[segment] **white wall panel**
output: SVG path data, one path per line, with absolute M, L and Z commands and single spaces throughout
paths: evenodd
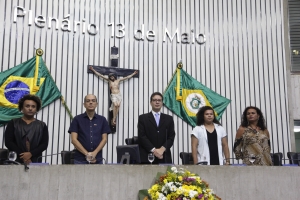
M 300 97 L 300 76 L 298 75 L 292 75 L 291 78 L 291 86 L 293 97 L 292 96 L 293 107 L 293 111 L 294 119 L 299 120 L 300 120 L 300 105 L 299 101 Z
M 287 95 L 285 49 L 283 24 L 284 22 L 282 1 L 276 0 L 247 1 L 237 0 L 167 0 L 163 1 L 153 0 L 113 0 L 51 1 L 31 0 L 2 0 L 0 6 L 0 70 L 3 71 L 21 63 L 35 55 L 35 48 L 42 48 L 44 52 L 43 58 L 74 116 L 83 112 L 83 97 L 89 93 L 94 93 L 99 99 L 98 113 L 108 118 L 109 98 L 109 90 L 107 82 L 87 72 L 87 65 L 110 66 L 110 47 L 116 45 L 119 49 L 119 68 L 139 69 L 139 77 L 124 81 L 120 87 L 123 98 L 117 124 L 117 133 L 109 135 L 108 142 L 103 151 L 108 162 L 116 162 L 116 146 L 125 144 L 124 139 L 137 134 L 137 121 L 139 115 L 150 111 L 149 98 L 154 91 L 164 91 L 174 72 L 177 61 L 182 60 L 186 71 L 203 84 L 231 100 L 221 121 L 227 132 L 231 154 L 233 158 L 232 148 L 236 131 L 240 123 L 241 114 L 246 106 L 253 105 L 261 108 L 265 116 L 268 128 L 271 134 L 272 151 L 285 153 L 290 150 L 289 119 Z M 45 154 L 54 154 L 64 150 L 73 149 L 67 132 L 70 124 L 69 116 L 59 100 L 41 111 L 37 116 L 48 124 L 50 135 L 49 146 Z M 173 149 L 173 157 L 176 164 L 181 163 L 178 152 L 191 151 L 189 134 L 193 129 L 165 107 L 162 111 L 174 117 L 176 136 Z M 191 36 L 202 33 L 206 35 L 206 44 L 200 45 L 191 38 L 189 45 L 176 41 L 176 36 L 171 42 L 168 38 L 163 42 L 166 28 L 172 36 L 177 28 L 178 34 L 187 33 Z M 14 6 L 23 6 L 27 12 L 26 17 L 17 17 L 17 23 L 13 23 Z M 33 18 L 39 15 L 45 16 L 46 22 L 44 28 L 36 27 Z M 61 30 L 62 21 L 69 14 L 71 32 Z M 125 35 L 122 39 L 110 36 L 121 34 L 115 25 L 119 23 L 125 24 Z M 90 35 L 86 29 L 92 22 L 100 28 L 96 35 Z M 144 24 L 144 40 L 136 40 L 134 36 L 135 30 L 141 29 Z M 55 164 L 60 163 L 60 156 L 48 156 L 45 161 Z M 48 29 L 48 17 L 58 18 L 59 30 L 55 29 L 56 22 L 51 22 L 52 28 Z M 145 34 L 152 29 L 155 33 L 155 41 L 148 41 Z M 28 10 L 32 10 L 33 20 L 32 25 L 28 26 Z M 74 31 L 74 21 L 80 22 L 75 33 Z M 4 147 L 3 137 L 0 136 L 0 147 Z M 296 89 L 299 81 L 295 80 L 292 84 Z M 1 127 L 2 136 L 6 127 Z M 107 24 L 114 23 L 113 27 Z

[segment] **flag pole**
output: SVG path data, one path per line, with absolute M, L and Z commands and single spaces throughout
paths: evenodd
M 177 69 L 182 69 L 183 65 L 181 59 L 177 64 L 176 70 L 174 72 L 172 76 L 172 77 L 168 83 L 167 87 L 166 88 L 163 93 L 164 94 L 168 88 L 175 75 L 177 71 Z
M 71 120 L 73 119 L 73 116 L 69 108 L 65 102 L 64 98 L 61 94 L 61 98 L 60 96 L 61 101 L 65 108 Z M 36 50 L 36 56 L 42 56 L 43 54 L 43 50 L 39 48 L 39 49 Z M 50 72 L 46 64 L 45 63 L 46 70 L 47 68 L 49 75 L 50 73 Z M 51 78 L 53 82 L 55 82 L 52 76 L 49 77 Z
M 71 120 L 73 119 L 72 113 L 71 112 L 69 108 L 65 102 L 63 95 L 62 97 L 61 95 L 61 99 L 62 103 L 64 106 Z

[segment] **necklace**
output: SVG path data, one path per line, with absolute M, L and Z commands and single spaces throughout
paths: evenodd
M 258 128 L 256 125 L 256 128 L 253 128 L 250 124 L 249 127 L 252 131 L 253 130 L 254 133 L 258 134 L 260 132 L 256 129 Z

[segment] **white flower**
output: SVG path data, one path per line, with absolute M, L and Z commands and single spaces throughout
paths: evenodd
M 161 193 L 159 193 L 159 195 L 158 200 L 167 200 L 167 198 Z
M 167 187 L 165 186 L 162 187 L 162 192 L 166 194 L 167 192 Z
M 176 167 L 172 167 L 171 170 L 175 173 L 177 173 L 177 168 Z
M 189 197 L 192 198 L 199 193 L 196 191 L 190 190 L 189 193 Z
M 184 173 L 184 169 L 183 168 L 179 168 L 179 172 L 178 170 L 179 173 Z
M 169 188 L 173 187 L 171 186 L 175 186 L 174 183 L 175 182 L 168 182 L 167 184 L 166 182 L 166 186 Z
M 177 187 L 173 185 L 173 186 L 170 187 L 170 189 L 173 193 L 174 192 L 177 190 Z

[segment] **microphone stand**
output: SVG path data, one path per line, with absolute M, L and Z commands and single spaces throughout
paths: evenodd
M 9 164 L 18 165 L 22 165 L 22 164 L 16 161 L 10 160 L 6 160 L 5 162 L 4 160 L 4 165 L 11 165 Z M 22 163 L 24 164 L 24 168 L 25 172 L 27 172 L 29 168 L 26 163 Z
M 54 154 L 44 155 L 43 157 L 43 155 L 38 157 L 36 161 L 36 162 L 40 161 L 38 160 L 44 157 L 56 155 L 59 155 L 63 153 L 56 153 Z M 42 164 L 42 159 L 41 162 Z
M 62 154 L 61 153 L 57 153 L 55 154 L 51 154 L 43 156 L 39 156 L 37 159 L 37 161 L 41 158 L 49 156 L 58 155 Z
M 10 160 L 6 160 L 2 163 L 5 165 L 13 164 L 16 165 L 20 165 L 22 164 L 16 161 Z
M 25 162 L 24 164 L 24 171 L 27 172 L 28 172 L 29 168 Z

